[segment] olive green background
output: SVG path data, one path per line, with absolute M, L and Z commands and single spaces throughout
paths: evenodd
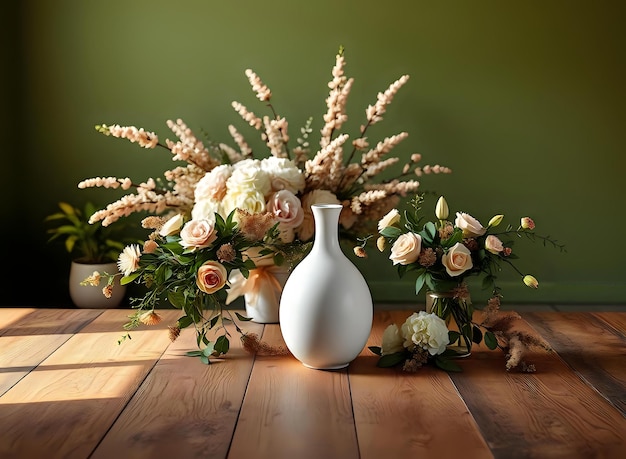
M 164 121 L 181 117 L 197 132 L 205 131 L 212 139 L 231 143 L 226 126 L 236 124 L 253 144 L 258 141 L 229 105 L 235 99 L 259 114 L 266 113 L 250 89 L 243 70 L 253 68 L 272 90 L 275 108 L 289 120 L 292 138 L 310 115 L 314 117 L 314 141 L 321 127 L 330 74 L 339 45 L 346 47 L 347 75 L 356 78 L 348 106 L 349 121 L 344 130 L 354 136 L 368 104 L 375 103 L 376 95 L 404 73 L 411 78 L 390 105 L 385 120 L 369 132 L 371 142 L 405 130 L 410 135 L 393 153 L 405 157 L 419 151 L 425 163 L 451 166 L 453 175 L 424 177 L 422 189 L 445 195 L 452 211 L 467 211 L 486 224 L 493 214 L 503 213 L 514 226 L 526 214 L 535 220 L 538 233 L 550 235 L 567 245 L 566 253 L 523 240 L 516 245 L 519 269 L 538 278 L 539 290 L 528 289 L 514 271 L 505 269 L 500 277 L 507 303 L 623 303 L 626 298 L 623 193 L 625 122 L 624 3 L 615 1 L 329 1 L 128 1 L 30 0 L 5 4 L 2 25 L 2 232 L 4 269 L 1 305 L 70 306 L 66 285 L 70 259 L 61 247 L 47 243 L 43 221 L 61 199 L 79 205 L 88 199 L 105 205 L 121 195 L 112 191 L 76 189 L 78 181 L 93 176 L 129 176 L 138 182 L 159 175 L 173 164 L 164 150 L 145 150 L 124 141 L 99 135 L 93 128 L 98 123 L 133 125 L 173 138 Z M 373 252 L 367 260 L 354 259 L 367 278 L 376 301 L 424 301 L 414 295 L 412 279 L 400 280 L 388 259 Z M 473 288 L 475 301 L 486 294 Z

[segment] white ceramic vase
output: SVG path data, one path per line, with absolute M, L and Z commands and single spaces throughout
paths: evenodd
M 70 270 L 69 283 L 69 291 L 71 299 L 75 306 L 79 308 L 108 309 L 113 308 L 117 308 L 123 300 L 126 291 L 126 287 L 119 284 L 119 276 L 115 278 L 114 286 L 111 298 L 106 298 L 102 291 L 104 284 L 102 280 L 98 287 L 88 285 L 84 286 L 80 285 L 83 280 L 93 274 L 94 271 L 113 274 L 118 272 L 118 268 L 116 262 L 98 264 L 88 263 L 81 263 L 77 261 L 72 261 Z
M 335 204 L 312 205 L 315 222 L 315 239 L 311 251 L 294 269 L 287 280 L 282 293 L 279 312 L 281 332 L 289 350 L 305 366 L 316 369 L 339 369 L 345 367 L 358 356 L 365 346 L 371 330 L 373 315 L 373 306 L 371 294 L 365 279 L 353 263 L 344 255 L 339 244 L 338 231 L 338 221 L 342 206 Z
M 247 317 L 258 323 L 279 323 L 279 309 L 282 290 L 290 273 L 288 267 L 281 267 L 275 266 L 270 268 L 260 268 L 268 271 L 266 275 L 270 278 L 260 282 L 257 292 L 251 293 L 244 294 L 244 300 Z M 250 275 L 254 275 L 253 271 Z

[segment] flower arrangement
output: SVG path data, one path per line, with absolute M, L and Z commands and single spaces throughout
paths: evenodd
M 437 202 L 435 210 L 436 220 L 422 223 L 421 208 L 424 196 L 418 194 L 411 202 L 412 210 L 406 211 L 403 218 L 397 209 L 393 209 L 378 222 L 379 235 L 376 245 L 381 252 L 390 246 L 390 259 L 401 277 L 410 273 L 416 276 L 415 287 L 416 295 L 423 289 L 427 289 L 427 312 L 433 313 L 448 323 L 454 318 L 457 330 L 449 330 L 449 341 L 465 354 L 469 353 L 473 343 L 484 342 L 491 350 L 500 347 L 516 358 L 507 364 L 511 369 L 521 363 L 521 346 L 532 346 L 538 344 L 535 339 L 521 332 L 513 333 L 511 326 L 518 315 L 499 312 L 501 290 L 496 281 L 503 264 L 511 267 L 527 287 L 538 288 L 538 281 L 534 276 L 522 273 L 514 264 L 517 255 L 513 250 L 515 239 L 524 238 L 549 244 L 564 251 L 565 247 L 550 237 L 536 234 L 534 221 L 529 217 L 522 217 L 517 229 L 510 224 L 500 230 L 504 215 L 493 216 L 485 228 L 474 216 L 464 212 L 457 212 L 454 222 L 448 220 L 449 212 L 448 204 L 442 195 Z M 482 277 L 482 287 L 492 291 L 483 322 L 479 323 L 473 321 L 474 311 L 466 281 L 469 276 Z M 405 361 L 405 354 L 401 353 L 392 358 L 388 357 L 381 361 L 383 365 Z M 379 354 L 384 357 L 389 354 L 387 344 Z M 387 342 L 393 342 L 389 335 L 396 332 L 388 331 Z M 517 347 L 510 353 L 512 342 Z M 408 360 L 416 360 L 413 353 Z
M 318 150 L 313 153 L 308 140 L 312 132 L 312 119 L 308 119 L 294 145 L 288 132 L 288 121 L 276 112 L 272 100 L 272 92 L 250 68 L 245 73 L 256 96 L 269 109 L 270 115 L 258 116 L 236 100 L 232 106 L 245 122 L 260 134 L 267 151 L 255 152 L 235 126 L 227 126 L 235 145 L 200 140 L 183 120 L 167 121 L 167 125 L 179 139 L 161 142 L 156 133 L 132 126 L 99 125 L 95 128 L 104 135 L 125 139 L 147 149 L 161 149 L 169 152 L 179 165 L 164 172 L 164 178 L 137 183 L 129 178 L 93 177 L 78 183 L 80 189 L 100 187 L 133 191 L 92 214 L 89 221 L 107 226 L 130 214 L 144 212 L 162 220 L 143 219 L 143 226 L 154 231 L 142 248 L 137 245 L 126 247 L 119 260 L 124 283 L 135 281 L 145 284 L 149 290 L 145 298 L 136 303 L 137 311 L 128 324 L 129 328 L 156 320 L 158 314 L 154 311 L 158 298 L 166 297 L 172 305 L 184 310 L 185 314 L 172 329 L 177 330 L 195 323 L 200 342 L 206 342 L 206 332 L 223 322 L 221 304 L 232 299 L 232 293 L 247 291 L 239 285 L 234 289 L 220 282 L 232 271 L 248 274 L 257 269 L 250 251 L 261 257 L 271 257 L 276 264 L 292 263 L 304 254 L 313 238 L 314 224 L 311 205 L 318 203 L 334 203 L 343 205 L 340 221 L 341 235 L 352 240 L 371 231 L 373 225 L 406 195 L 417 190 L 420 184 L 416 177 L 431 174 L 446 174 L 452 172 L 449 168 L 437 165 L 418 166 L 422 155 L 416 154 L 391 178 L 382 179 L 382 174 L 401 160 L 388 154 L 409 135 L 404 132 L 385 138 L 371 147 L 368 136 L 373 126 L 381 121 L 398 90 L 408 81 L 408 75 L 403 76 L 377 95 L 377 101 L 365 109 L 365 119 L 356 137 L 350 143 L 348 134 L 339 132 L 347 119 L 346 104 L 354 79 L 344 76 L 345 56 L 341 48 L 333 66 Z M 200 268 L 210 263 L 222 263 L 227 272 L 216 266 L 205 274 Z M 208 234 L 210 241 L 199 245 L 188 241 L 192 237 L 204 237 Z M 206 290 L 201 277 L 209 279 L 221 288 Z M 205 320 L 201 310 L 211 306 L 216 313 Z M 230 246 L 235 252 L 225 258 L 221 251 Z M 162 230 L 173 226 L 180 232 L 175 234 Z

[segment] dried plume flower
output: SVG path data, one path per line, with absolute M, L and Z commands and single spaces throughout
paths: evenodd
M 162 318 L 161 317 L 158 313 L 153 310 L 149 311 L 147 311 L 139 316 L 139 319 L 143 324 L 148 325 L 155 325 L 161 322 Z
M 550 352 L 553 350 L 544 340 L 537 336 L 522 330 L 516 329 L 516 325 L 522 320 L 521 316 L 517 313 L 513 311 L 500 311 L 500 298 L 497 294 L 489 300 L 486 307 L 483 310 L 484 317 L 481 326 L 494 333 L 498 341 L 498 345 L 505 353 L 506 364 L 505 366 L 507 371 L 518 369 L 523 372 L 535 372 L 535 366 L 524 359 L 528 351 L 532 349 L 539 349 Z
M 236 251 L 233 246 L 229 243 L 220 246 L 216 253 L 219 261 L 223 263 L 226 262 L 230 262 L 234 260 L 236 256 Z
M 236 217 L 239 223 L 240 232 L 244 235 L 245 238 L 251 241 L 255 241 L 262 240 L 264 236 L 275 223 L 274 217 L 270 212 L 260 213 L 251 213 L 245 210 L 237 208 L 236 213 Z
M 253 354 L 271 356 L 277 356 L 290 355 L 289 350 L 283 346 L 272 346 L 262 341 L 256 333 L 246 333 L 241 336 L 244 349 L 249 353 Z
M 174 326 L 168 326 L 168 331 L 169 339 L 173 342 L 179 337 L 181 330 L 177 325 L 172 325 Z

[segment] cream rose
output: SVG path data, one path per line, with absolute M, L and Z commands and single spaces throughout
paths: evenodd
M 391 247 L 391 253 L 389 259 L 393 261 L 393 265 L 407 265 L 416 261 L 421 251 L 421 236 L 418 234 L 410 232 L 412 233 L 406 233 L 399 236 Z
M 272 156 L 261 160 L 261 167 L 268 175 L 270 179 L 270 183 L 272 191 L 287 190 L 296 194 L 304 189 L 305 183 L 304 174 L 295 165 L 293 161 L 286 158 L 280 158 Z
M 252 159 L 248 159 L 235 163 L 231 176 L 226 181 L 227 193 L 250 193 L 253 189 L 265 197 L 271 192 L 271 187 L 270 178 L 266 171 L 261 168 L 261 161 Z
M 303 196 L 302 201 L 302 207 L 304 212 L 303 223 L 295 230 L 300 240 L 307 241 L 313 238 L 315 226 L 311 206 L 315 204 L 342 204 L 333 193 L 327 190 L 320 189 L 316 189 Z
M 398 210 L 394 208 L 385 215 L 378 223 L 378 231 L 381 232 L 386 228 L 392 226 L 400 221 L 400 214 Z
M 184 225 L 180 233 L 181 240 L 180 243 L 183 247 L 194 250 L 209 247 L 217 238 L 213 220 L 207 219 L 200 220 L 191 220 Z
M 390 324 L 384 331 L 382 339 L 381 351 L 381 355 L 392 354 L 404 350 L 403 344 L 404 340 L 400 333 L 398 326 L 395 324 Z
M 263 213 L 266 209 L 266 204 L 264 195 L 259 191 L 252 189 L 246 190 L 229 190 L 220 205 L 220 213 L 223 217 L 229 215 L 234 209 L 238 208 L 253 213 Z
M 457 212 L 455 222 L 455 226 L 463 230 L 463 237 L 476 237 L 481 236 L 485 234 L 486 230 L 479 221 L 467 213 Z
M 417 346 L 428 351 L 429 355 L 436 355 L 444 352 L 449 342 L 448 330 L 444 321 L 435 314 L 422 311 L 417 312 L 419 313 L 414 313 L 406 319 L 405 323 L 401 327 L 401 333 L 404 340 L 404 347 L 412 350 Z
M 458 242 L 442 255 L 442 262 L 448 274 L 453 277 L 459 276 L 473 267 L 470 250 L 466 246 L 459 242 Z
M 490 252 L 494 254 L 498 254 L 498 253 L 503 251 L 504 247 L 500 239 L 497 237 L 493 235 L 489 235 L 485 240 L 485 249 Z
M 209 198 L 198 201 L 196 201 L 192 209 L 191 214 L 192 220 L 197 220 L 208 219 L 212 220 L 216 217 L 214 215 L 220 211 L 220 202 Z
M 183 214 L 177 214 L 166 221 L 163 225 L 159 231 L 159 234 L 164 237 L 174 235 L 179 231 L 183 224 Z
M 227 189 L 227 179 L 231 176 L 233 168 L 231 165 L 226 164 L 220 165 L 207 172 L 202 179 L 200 179 L 196 185 L 194 192 L 195 202 L 207 199 L 217 200 L 218 201 L 222 199 L 226 193 Z
M 196 283 L 200 290 L 208 294 L 214 293 L 221 289 L 226 284 L 227 276 L 227 272 L 225 267 L 217 261 L 207 261 L 197 270 Z

